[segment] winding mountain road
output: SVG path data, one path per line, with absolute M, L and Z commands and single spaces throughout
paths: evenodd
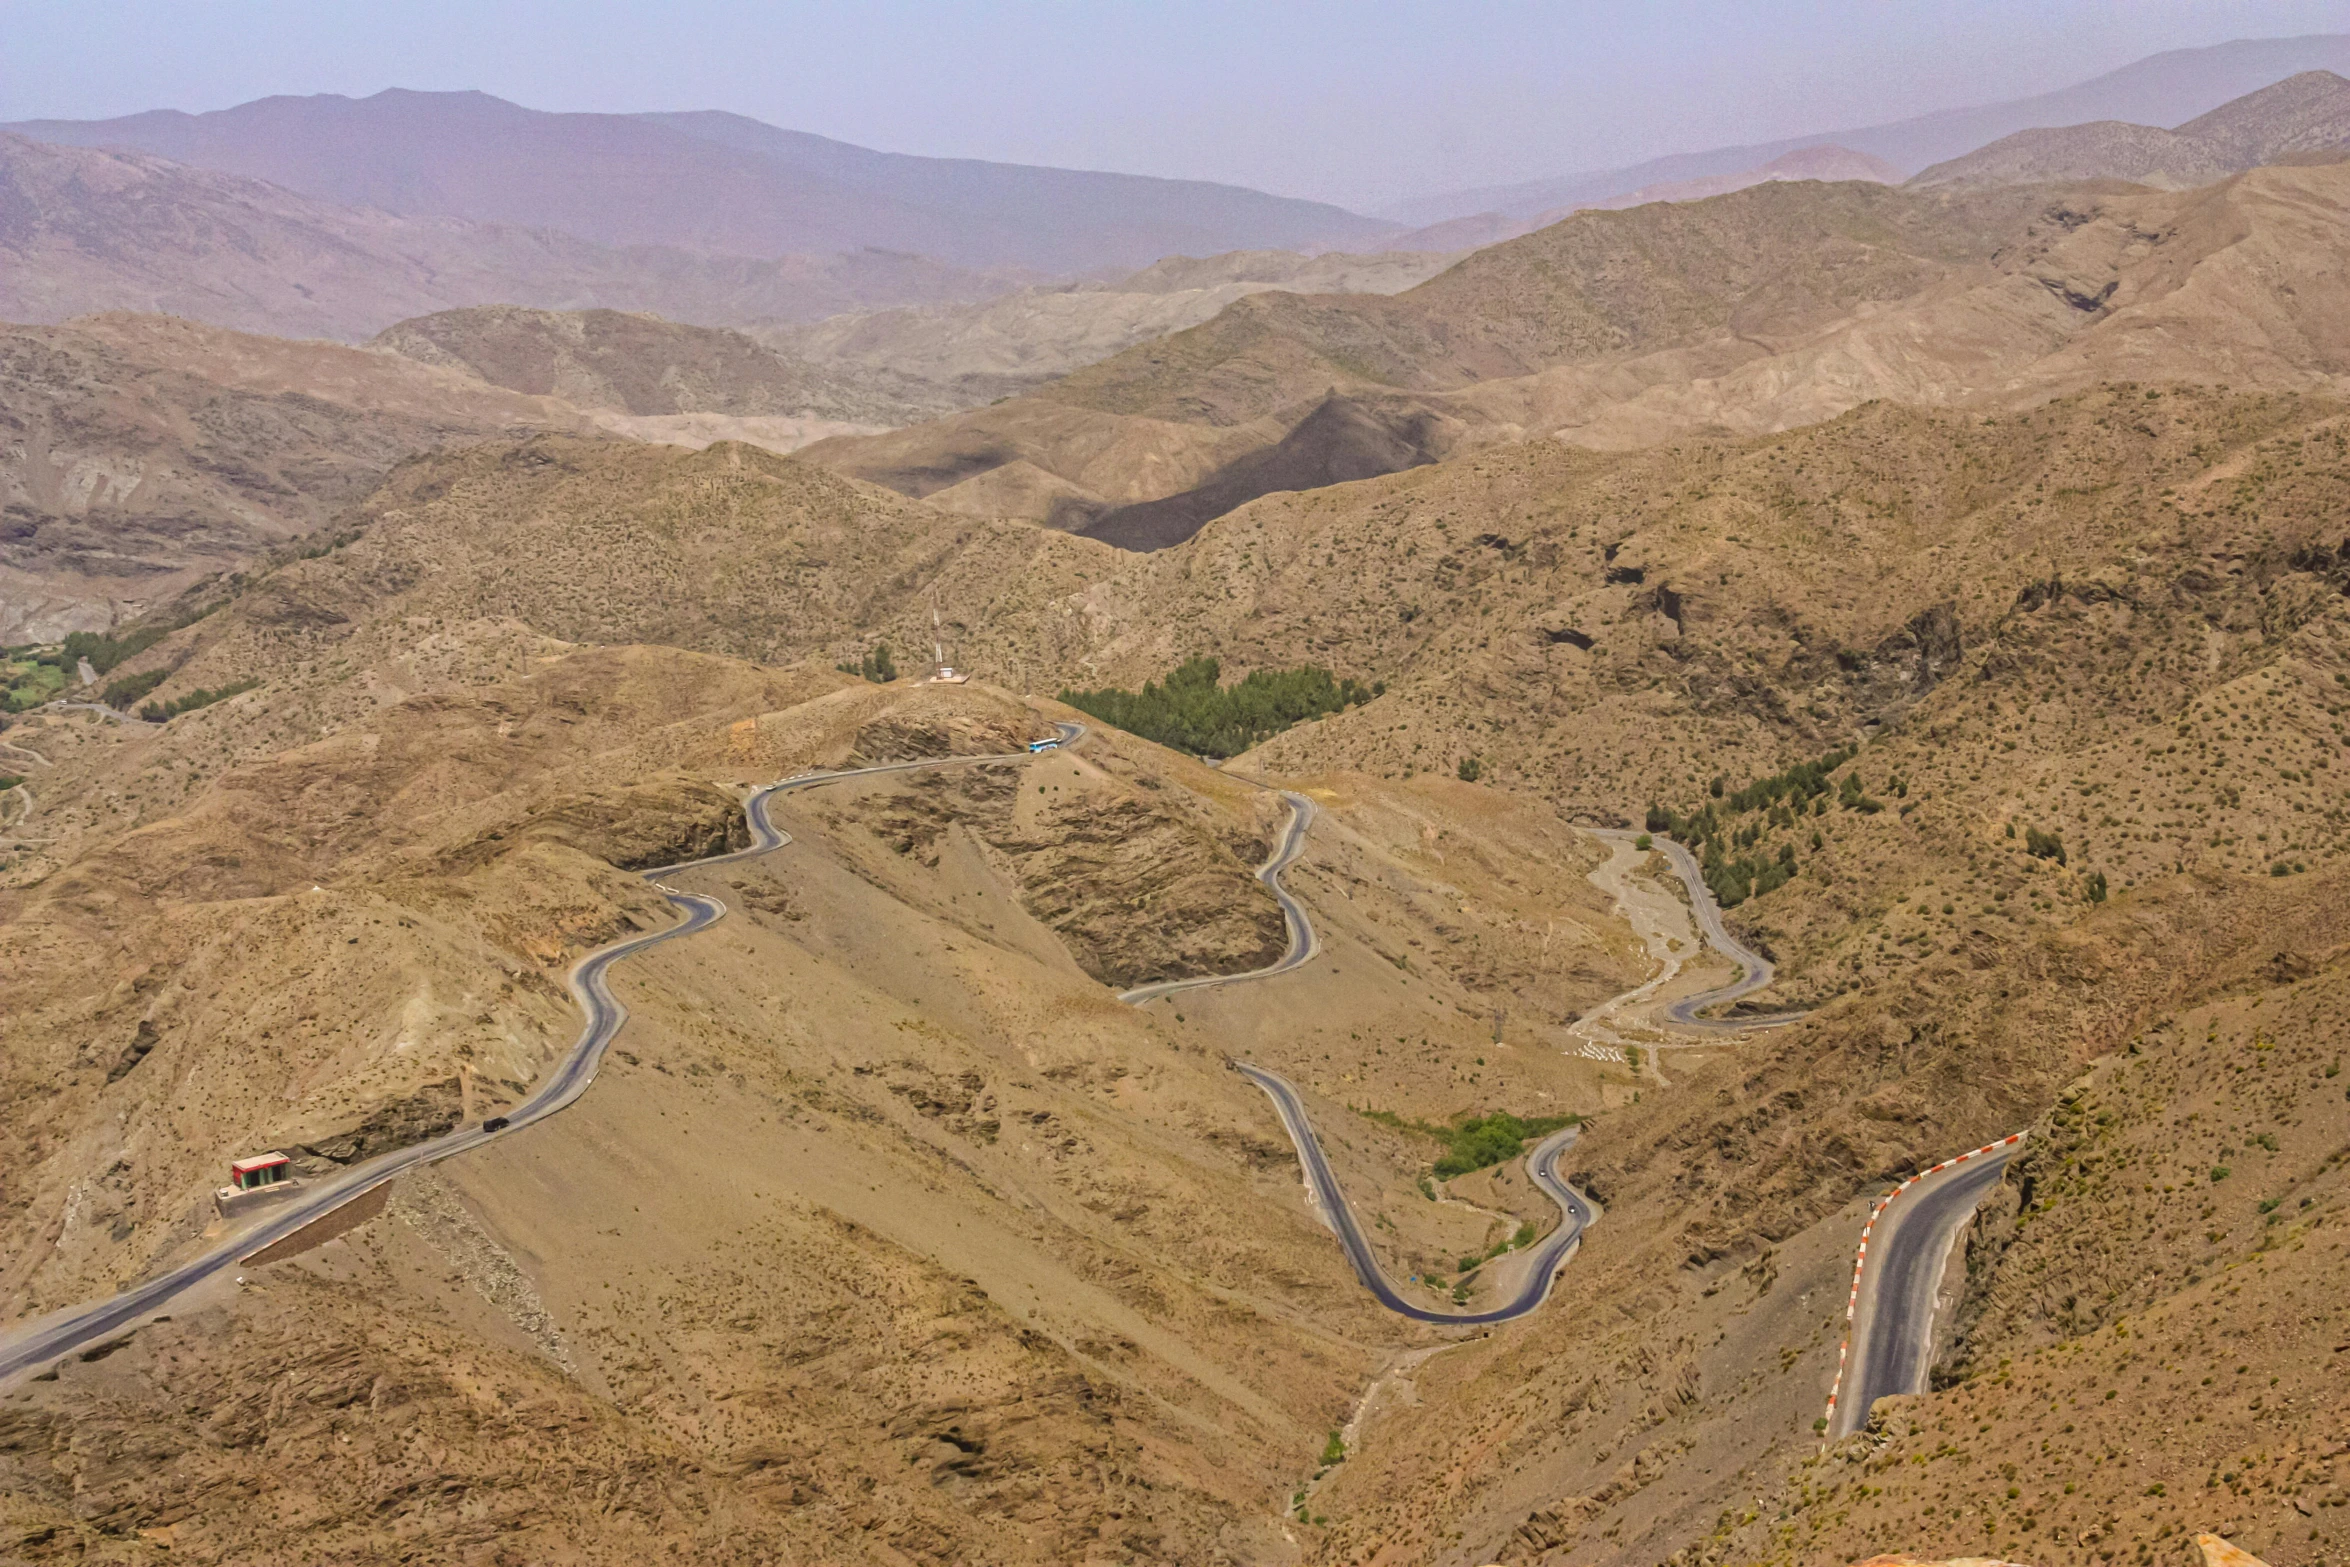
M 1279 874 L 1300 856 L 1315 811 L 1311 801 L 1301 794 L 1281 790 L 1281 798 L 1290 805 L 1291 816 L 1272 855 L 1254 874 L 1272 892 L 1285 918 L 1288 944 L 1282 957 L 1267 967 L 1230 975 L 1208 975 L 1155 983 L 1120 993 L 1118 1000 L 1136 1005 L 1181 992 L 1263 979 L 1296 969 L 1311 959 L 1317 949 L 1315 934 L 1302 905 L 1282 886 Z
M 1729 932 L 1696 859 L 1688 847 L 1662 835 L 1651 835 L 1652 846 L 1665 855 L 1689 891 L 1689 906 L 1705 940 L 1744 971 L 1727 985 L 1668 1003 L 1663 1015 L 1676 1026 L 1703 1032 L 1739 1032 L 1793 1022 L 1806 1015 L 1800 1010 L 1736 1018 L 1711 1018 L 1700 1015 L 1705 1009 L 1729 1004 L 1772 984 L 1776 971 L 1770 960 L 1744 945 Z
M 1845 1436 L 1861 1427 L 1877 1398 L 1923 1391 L 1931 1358 L 1932 1330 L 1943 1275 L 1962 1229 L 2018 1150 L 2011 1139 L 1937 1168 L 1887 1202 L 1873 1221 L 1871 1240 L 1855 1282 L 1851 1359 L 1836 1395 L 1829 1438 Z
M 476 1124 L 383 1156 L 306 1189 L 284 1209 L 170 1271 L 103 1301 L 70 1309 L 0 1338 L 0 1380 L 89 1347 L 407 1170 L 462 1154 L 558 1114 L 584 1095 L 629 1013 L 608 987 L 611 966 L 652 947 L 706 929 L 728 912 L 722 899 L 668 887 L 665 876 L 757 858 L 792 841 L 769 820 L 768 805 L 778 795 L 858 778 L 947 767 L 1030 760 L 1029 752 L 912 760 L 795 776 L 750 794 L 743 807 L 752 842 L 744 849 L 648 870 L 642 875 L 685 915 L 673 926 L 606 945 L 579 960 L 568 979 L 584 1017 L 581 1034 L 550 1076 L 492 1132 Z M 1364 1287 L 1387 1309 L 1414 1322 L 1459 1326 L 1494 1325 L 1540 1308 L 1597 1212 L 1559 1173 L 1558 1162 L 1580 1134 L 1569 1127 L 1543 1140 L 1526 1159 L 1530 1177 L 1560 1209 L 1561 1223 L 1530 1252 L 1524 1283 L 1510 1300 L 1481 1311 L 1452 1314 L 1405 1300 L 1382 1269 L 1332 1170 L 1295 1086 L 1269 1069 L 1236 1061 L 1233 1066 L 1266 1093 L 1298 1153 L 1310 1189 Z M 1935 1284 L 1952 1236 L 2004 1161 L 1985 1161 L 1960 1179 L 1943 1182 L 1910 1208 L 1890 1242 L 1882 1274 L 1896 1282 L 1872 1319 L 1892 1325 L 1868 1340 L 1853 1406 L 1866 1410 L 1865 1389 L 1907 1391 L 1922 1368 Z M 1256 873 L 1283 911 L 1289 942 L 1281 959 L 1259 970 L 1161 982 L 1125 991 L 1118 999 L 1137 1006 L 1182 992 L 1263 980 L 1299 968 L 1315 955 L 1318 940 L 1304 908 L 1282 884 L 1281 874 L 1301 856 L 1316 811 L 1305 795 L 1282 791 L 1292 813 L 1272 853 Z M 1698 1010 L 1738 999 L 1772 982 L 1772 965 L 1728 935 L 1690 851 L 1666 839 L 1656 840 L 1689 887 L 1691 907 L 1707 939 L 1745 970 L 1731 985 L 1674 1003 L 1666 1013 L 1680 1027 L 1727 1031 L 1793 1021 L 1800 1012 L 1730 1021 L 1698 1017 Z M 1084 725 L 1058 723 L 1064 748 L 1084 738 Z
M 1858 1430 L 1877 1398 L 1923 1392 L 1931 1360 L 1933 1327 L 1943 1275 L 1957 1237 L 2016 1151 L 2011 1140 L 1953 1159 L 1908 1183 L 1873 1218 L 1864 1235 L 1853 1287 L 1848 1348 L 1830 1404 L 1830 1439 Z M 1744 970 L 1730 985 L 1674 1001 L 1662 1013 L 1676 1026 L 1710 1032 L 1732 1032 L 1791 1023 L 1806 1015 L 1799 1010 L 1721 1020 L 1701 1016 L 1702 1010 L 1734 1002 L 1772 983 L 1773 965 L 1730 935 L 1693 854 L 1685 845 L 1655 834 L 1651 844 L 1665 854 L 1689 889 L 1690 906 L 1705 939 Z
M 1294 1086 L 1278 1075 L 1252 1064 L 1235 1062 L 1235 1068 L 1268 1094 L 1302 1161 L 1311 1190 L 1364 1287 L 1387 1309 L 1410 1320 L 1438 1325 L 1475 1326 L 1506 1322 L 1531 1313 L 1544 1303 L 1561 1268 L 1596 1215 L 1590 1204 L 1565 1181 L 1556 1168 L 1560 1157 L 1577 1142 L 1580 1128 L 1570 1127 L 1554 1133 L 1526 1157 L 1529 1176 L 1561 1209 L 1562 1223 L 1531 1250 L 1525 1282 L 1511 1300 L 1479 1312 L 1453 1313 L 1423 1307 L 1404 1298 L 1384 1273 L 1323 1152 Z
M 768 804 L 779 795 L 851 779 L 945 767 L 1031 760 L 1032 753 L 1023 751 L 905 761 L 797 776 L 756 790 L 744 803 L 752 843 L 744 849 L 645 871 L 642 876 L 686 915 L 677 925 L 607 945 L 582 958 L 569 973 L 569 987 L 585 1018 L 580 1036 L 549 1077 L 491 1133 L 477 1123 L 379 1157 L 309 1187 L 260 1224 L 234 1235 L 182 1265 L 105 1300 L 69 1309 L 0 1337 L 0 1380 L 88 1347 L 240 1264 L 242 1260 L 403 1173 L 506 1138 L 569 1107 L 585 1093 L 629 1013 L 608 988 L 611 965 L 656 946 L 704 930 L 728 912 L 720 898 L 670 889 L 662 879 L 684 871 L 758 858 L 792 841 L 768 819 Z M 1086 726 L 1056 723 L 1064 748 L 1082 740 Z
M 1560 1266 L 1571 1256 L 1585 1227 L 1597 1217 L 1593 1207 L 1558 1173 L 1557 1160 L 1578 1141 L 1579 1128 L 1569 1127 L 1547 1137 L 1527 1158 L 1529 1175 L 1560 1209 L 1561 1223 L 1531 1250 L 1525 1282 L 1509 1301 L 1476 1313 L 1453 1313 L 1422 1307 L 1405 1298 L 1387 1278 L 1325 1155 L 1296 1088 L 1279 1074 L 1251 1063 L 1234 1061 L 1231 1065 L 1268 1095 L 1296 1150 L 1317 1207 L 1326 1218 L 1363 1286 L 1387 1309 L 1410 1320 L 1439 1325 L 1474 1326 L 1506 1322 L 1533 1312 L 1547 1299 Z M 1264 968 L 1231 975 L 1202 976 L 1144 986 L 1121 993 L 1119 1000 L 1139 1006 L 1173 993 L 1263 980 L 1298 968 L 1314 955 L 1318 943 L 1305 909 L 1282 884 L 1281 874 L 1301 856 L 1315 811 L 1311 801 L 1298 793 L 1282 791 L 1292 815 L 1271 855 L 1255 874 L 1282 907 L 1288 931 L 1288 947 L 1281 959 Z

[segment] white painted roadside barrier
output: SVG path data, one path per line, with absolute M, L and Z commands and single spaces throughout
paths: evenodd
M 1958 1155 L 1908 1177 L 1875 1203 L 1862 1231 L 1848 1298 L 1845 1335 L 1839 1349 L 1838 1368 L 1826 1406 L 1826 1430 L 1832 1440 L 1838 1402 L 1846 1370 L 1857 1306 L 1874 1226 L 1895 1201 L 1924 1179 L 1979 1157 L 1991 1154 L 2020 1142 L 2027 1133 L 2019 1132 L 1979 1148 Z

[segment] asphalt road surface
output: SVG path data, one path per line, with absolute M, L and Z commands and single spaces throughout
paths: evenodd
M 1237 1060 L 1232 1065 L 1267 1093 L 1296 1149 L 1315 1198 L 1362 1283 L 1385 1308 L 1409 1319 L 1428 1323 L 1472 1326 L 1509 1321 L 1534 1311 L 1546 1300 L 1558 1271 L 1596 1215 L 1588 1202 L 1565 1182 L 1556 1169 L 1558 1158 L 1578 1140 L 1578 1128 L 1566 1128 L 1540 1143 L 1527 1160 L 1530 1177 L 1561 1209 L 1561 1224 L 1533 1248 L 1527 1279 L 1513 1300 L 1477 1313 L 1450 1313 L 1422 1307 L 1404 1298 L 1386 1277 L 1325 1156 L 1295 1087 L 1275 1072 Z M 1317 949 L 1313 927 L 1302 905 L 1283 886 L 1280 875 L 1302 855 L 1314 808 L 1305 796 L 1284 791 L 1292 812 L 1280 842 L 1256 875 L 1278 901 L 1287 922 L 1288 947 L 1280 961 L 1264 968 L 1232 975 L 1204 976 L 1149 985 L 1122 993 L 1119 1000 L 1138 1005 L 1181 991 L 1260 980 L 1293 970 L 1309 960 Z
M 761 857 L 791 840 L 768 820 L 768 803 L 777 795 L 856 778 L 932 768 L 1031 759 L 1026 751 L 908 761 L 794 777 L 758 790 L 744 804 L 752 844 L 743 850 L 658 868 L 642 874 L 686 915 L 680 924 L 608 945 L 581 959 L 568 978 L 585 1019 L 577 1042 L 535 1093 L 507 1114 L 508 1126 L 492 1134 L 475 1124 L 380 1157 L 308 1187 L 262 1223 L 229 1239 L 174 1269 L 100 1302 L 69 1309 L 0 1337 L 0 1380 L 89 1346 L 161 1309 L 181 1293 L 235 1268 L 241 1260 L 400 1174 L 513 1135 L 573 1104 L 585 1093 L 629 1013 L 608 988 L 610 966 L 649 948 L 700 931 L 725 916 L 726 905 L 715 897 L 672 890 L 661 879 L 685 871 Z M 1086 731 L 1081 724 L 1057 723 L 1064 747 L 1078 743 Z
M 1272 892 L 1285 917 L 1288 945 L 1283 957 L 1268 967 L 1236 974 L 1200 976 L 1151 984 L 1121 993 L 1118 1000 L 1136 1005 L 1179 992 L 1262 979 L 1292 970 L 1310 960 L 1316 951 L 1315 934 L 1303 908 L 1280 882 L 1280 873 L 1300 856 L 1315 810 L 1309 798 L 1284 790 L 1281 797 L 1290 805 L 1291 817 L 1271 857 L 1256 872 L 1257 879 Z
M 1690 907 L 1703 939 L 1743 970 L 1730 984 L 1668 1003 L 1663 1015 L 1676 1026 L 1700 1032 L 1738 1032 L 1793 1022 L 1806 1015 L 1802 1010 L 1728 1018 L 1710 1018 L 1699 1015 L 1705 1009 L 1729 1004 L 1770 985 L 1776 976 L 1771 961 L 1743 944 L 1729 932 L 1696 858 L 1686 846 L 1660 834 L 1651 834 L 1651 844 L 1668 859 L 1688 890 Z M 1598 831 L 1602 838 L 1630 841 L 1637 835 L 1623 831 Z
M 1577 1141 L 1578 1129 L 1571 1127 L 1551 1135 L 1527 1157 L 1529 1175 L 1561 1209 L 1562 1223 L 1532 1249 L 1530 1271 L 1516 1296 L 1504 1303 L 1475 1313 L 1453 1313 L 1422 1307 L 1404 1298 L 1385 1276 L 1324 1155 L 1294 1086 L 1276 1074 L 1246 1063 L 1234 1065 L 1269 1095 L 1299 1154 L 1317 1202 L 1362 1283 L 1383 1306 L 1402 1317 L 1423 1323 L 1472 1326 L 1505 1322 L 1529 1314 L 1545 1302 L 1559 1270 L 1595 1216 L 1590 1204 L 1559 1175 L 1556 1162 Z
M 1921 1182 L 1885 1211 L 1893 1222 L 1889 1235 L 1881 1218 L 1862 1278 L 1849 1387 L 1838 1400 L 1836 1437 L 1860 1428 L 1876 1398 L 1922 1391 L 1930 1362 L 1932 1326 L 1940 1280 L 1958 1233 L 1991 1187 L 1996 1184 L 2014 1150 L 2009 1148 L 1971 1158 Z

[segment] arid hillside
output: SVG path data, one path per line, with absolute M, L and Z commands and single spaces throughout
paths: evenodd
M 590 422 L 575 409 L 390 356 L 325 344 L 254 337 L 159 316 L 101 316 L 60 327 L 0 326 L 0 644 L 54 641 L 73 630 L 103 631 L 171 599 L 206 574 L 233 571 L 313 531 L 370 490 L 400 459 L 445 445 L 535 430 L 587 430 Z
M 1456 253 L 1304 254 L 1279 251 L 1245 251 L 1201 258 L 1172 256 L 1128 277 L 1109 281 L 1035 286 L 976 304 L 919 307 L 841 316 L 802 325 L 779 323 L 758 328 L 759 339 L 845 377 L 913 378 L 929 385 L 938 414 L 997 401 L 1146 341 L 1199 324 L 1239 298 L 1272 289 L 1311 293 L 1393 293 L 1426 280 L 1460 259 Z
M 1135 547 L 1160 547 L 1256 494 L 1393 470 L 1540 433 L 1599 449 L 1643 446 L 1714 429 L 1757 432 L 1809 424 L 1871 400 L 2014 408 L 2114 377 L 2286 388 L 2332 388 L 2350 366 L 2341 312 L 2342 202 L 2350 165 L 2264 169 L 2203 190 L 2168 195 L 2116 187 L 1910 191 L 1865 184 L 1772 183 L 1701 202 L 1582 215 L 1476 254 L 1429 282 L 1391 297 L 1251 296 L 1200 327 L 1128 351 L 1027 397 L 930 426 L 812 447 L 812 455 L 845 471 L 949 506 L 1027 515 Z
M 883 422 L 903 413 L 903 406 L 863 396 L 804 363 L 795 363 L 734 331 L 681 325 L 646 315 L 604 310 L 561 312 L 494 306 L 440 313 L 396 324 L 373 338 L 371 346 L 469 374 L 491 384 L 532 395 L 554 397 L 583 408 L 642 416 L 706 413 L 732 415 L 801 415 L 843 421 Z
M 636 1016 L 581 1109 L 495 1153 L 403 1182 L 388 1214 L 305 1260 L 270 1267 L 10 1396 L 0 1411 L 0 1491 L 13 1537 L 45 1548 L 216 1561 L 401 1551 L 450 1560 L 488 1538 L 587 1561 L 739 1559 L 746 1548 L 843 1560 L 1263 1559 L 1286 1553 L 1282 1505 L 1393 1340 L 1303 1206 L 1263 1097 L 1221 1063 L 1232 1042 L 1214 1007 L 1135 1012 L 1109 986 L 1249 966 L 1280 948 L 1280 917 L 1250 876 L 1279 812 L 1265 792 L 1111 733 L 1044 761 L 889 778 L 792 799 L 780 857 L 681 877 L 731 905 L 726 923 L 617 979 Z M 262 574 L 162 652 L 267 670 L 263 686 L 154 728 L 48 713 L 7 731 L 40 796 L 8 850 L 5 1125 L 18 1236 L 5 1282 L 14 1316 L 104 1292 L 197 1244 L 223 1159 L 269 1145 L 323 1171 L 509 1104 L 571 1036 L 560 976 L 586 947 L 670 917 L 633 868 L 738 842 L 740 785 L 821 765 L 1013 750 L 1054 716 L 977 686 L 913 688 L 659 648 L 572 645 L 401 584 L 424 557 L 370 551 L 403 525 L 387 514 L 344 549 Z M 1451 784 L 1332 780 L 1309 886 L 1336 906 L 1314 974 L 1282 1004 L 1313 1020 L 1299 1036 L 1249 1042 L 1341 1121 L 1359 1071 L 1331 1056 L 1365 1035 L 1414 1037 L 1380 1065 L 1381 1101 L 1416 1118 L 1506 1103 L 1599 1109 L 1625 1074 L 1549 1047 L 1485 1063 L 1494 1001 L 1522 993 L 1567 1016 L 1633 981 L 1639 965 L 1586 874 L 1598 856 L 1547 810 Z M 527 473 L 575 450 L 672 469 L 660 506 L 610 527 L 708 533 L 738 481 L 774 486 L 775 548 L 839 535 L 820 498 L 866 498 L 868 523 L 922 510 L 771 459 L 554 442 L 511 449 Z M 1366 1121 L 1337 1150 L 1403 1272 L 1507 1239 L 1524 1196 L 1444 1206 L 1420 1195 L 1424 1139 Z M 572 565 L 515 537 L 482 543 L 519 567 L 526 613 L 551 619 Z
M 1089 583 L 1116 554 L 1107 547 L 1022 524 L 959 518 L 759 448 L 724 443 L 701 452 L 609 440 L 545 437 L 521 443 L 497 443 L 408 462 L 340 520 L 350 542 L 238 591 L 226 605 L 123 667 L 175 671 L 158 694 L 283 673 L 318 711 L 362 711 L 371 695 L 317 672 L 431 657 L 434 630 L 489 623 L 573 643 L 649 642 L 771 663 L 856 661 L 877 634 L 891 635 L 910 668 L 927 656 L 930 592 L 941 583 L 958 586 L 952 607 L 1011 626 L 1051 621 L 1045 606 Z
M 901 252 L 751 257 L 649 245 L 609 248 L 562 232 L 335 205 L 270 183 L 126 150 L 60 145 L 0 134 L 0 320 L 51 323 L 105 311 L 162 312 L 248 332 L 357 341 L 401 320 L 446 309 L 491 304 L 654 311 L 672 320 L 731 326 L 767 319 L 808 320 L 852 310 L 989 297 L 1028 280 L 1026 275 L 975 271 Z
M 2013 184 L 2111 178 L 2175 189 L 2208 183 L 2257 166 L 2298 157 L 2336 155 L 2350 149 L 2350 81 L 2332 71 L 2303 72 L 2170 129 L 2111 121 L 2021 132 L 1920 172 L 1911 183 L 1922 186 Z
M 318 532 L 406 458 L 552 430 L 695 448 L 742 439 L 774 452 L 909 414 L 908 408 L 782 359 L 742 336 L 613 312 L 555 313 L 500 308 L 423 317 L 366 348 L 254 336 L 160 315 L 85 316 L 61 327 L 0 327 L 0 478 L 0 645 L 56 640 L 71 631 L 105 632 L 172 600 L 198 581 L 245 571 L 277 551 L 319 548 Z
M 2339 166 L 2299 166 L 2193 191 L 1931 197 L 1874 186 L 1782 186 L 1530 235 L 1579 260 L 1572 290 L 1501 246 L 1389 301 L 1252 295 L 1206 326 L 992 412 L 1043 439 L 1063 411 L 1103 465 L 1173 464 L 1198 430 L 1230 443 L 1214 513 L 1156 553 L 914 499 L 795 457 L 541 434 L 412 457 L 332 518 L 333 547 L 208 583 L 162 613 L 187 622 L 120 667 L 187 711 L 157 725 L 47 709 L 4 733 L 0 1171 L 13 1316 L 102 1296 L 195 1247 L 225 1158 L 281 1146 L 318 1172 L 513 1103 L 572 1037 L 562 974 L 589 947 L 674 917 L 635 870 L 738 843 L 745 788 L 814 767 L 983 752 L 1006 760 L 783 796 L 773 856 L 678 875 L 729 915 L 614 972 L 634 1019 L 579 1107 L 401 1186 L 384 1216 L 0 1397 L 0 1507 L 43 1550 L 222 1562 L 512 1549 L 580 1558 L 1617 1565 L 1848 1561 L 1878 1550 L 2136 1567 L 2216 1523 L 2282 1567 L 2339 1560 L 2346 1088 L 2336 1060 L 2350 957 L 2350 416 L 2340 395 Z M 1909 1171 L 2017 1130 L 2030 1136 L 1965 1242 L 1966 1299 L 1936 1331 L 1938 1386 L 1829 1446 L 1821 1423 L 1866 1204 Z M 1227 1060 L 1258 1061 L 1296 1082 L 1387 1269 L 1426 1302 L 1488 1300 L 1554 1211 L 1507 1165 L 1435 1180 L 1447 1125 L 1491 1112 L 1584 1118 L 1567 1170 L 1603 1210 L 1540 1312 L 1474 1336 L 1412 1326 L 1374 1307 L 1302 1195 L 1281 1123 Z M 1029 757 L 1066 687 L 1136 686 L 1204 653 L 1238 674 L 1314 662 L 1379 692 L 1213 767 L 1100 726 L 1072 751 Z M 1753 1006 L 1806 1014 L 1772 1030 L 1699 1036 L 1628 1022 L 1611 1047 L 1577 1020 L 1673 964 L 1709 970 L 1662 857 L 1579 826 L 1673 831 L 1779 979 Z M 1316 924 L 1313 960 L 1261 983 L 1120 1006 L 1120 986 L 1257 966 L 1283 941 L 1258 865 L 1284 817 L 1270 782 L 1318 807 L 1292 887 Z M 1649 442 L 1473 420 L 1679 357 Z M 1926 320 L 2005 323 L 1964 395 L 1860 396 Z M 936 629 L 972 685 L 883 684 L 852 673 L 880 643 L 918 667 Z M 1284 432 L 1257 372 L 1338 370 L 1357 377 Z M 1821 210 L 1818 242 L 1770 277 L 1736 246 Z M 1241 484 L 1339 465 L 1419 431 L 1411 458 L 1337 485 Z M 1659 223 L 1681 237 L 1682 270 L 1628 270 Z M 1755 390 L 1808 351 L 1817 374 L 1773 405 Z M 1688 365 L 1753 337 L 1715 386 Z

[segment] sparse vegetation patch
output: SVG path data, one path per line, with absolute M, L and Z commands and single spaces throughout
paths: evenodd
M 171 671 L 165 669 L 150 671 L 111 682 L 103 688 L 103 701 L 110 707 L 125 709 L 145 698 L 167 679 Z
M 139 709 L 139 716 L 149 722 L 166 722 L 175 717 L 216 703 L 257 688 L 261 682 L 255 678 L 250 678 L 219 688 L 198 688 L 168 703 L 149 702 Z
M 899 672 L 886 642 L 878 642 L 867 651 L 859 663 L 840 662 L 835 667 L 843 673 L 861 676 L 869 682 L 884 684 L 897 680 Z
M 10 649 L 0 664 L 0 708 L 10 712 L 22 712 L 53 699 L 67 685 L 66 671 L 71 665 L 57 650 Z
M 1869 795 L 1857 769 L 1833 783 L 1834 775 L 1858 753 L 1847 745 L 1732 791 L 1719 775 L 1708 785 L 1712 800 L 1688 815 L 1651 804 L 1644 820 L 1649 833 L 1671 833 L 1699 854 L 1704 879 L 1717 902 L 1727 909 L 1783 885 L 1797 874 L 1798 858 L 1794 835 L 1799 821 L 1827 814 L 1831 797 L 1841 808 L 1874 815 L 1884 804 Z M 1821 834 L 1815 829 L 1809 834 L 1812 848 L 1821 847 Z M 1783 832 L 1789 837 L 1773 841 L 1774 834 Z

